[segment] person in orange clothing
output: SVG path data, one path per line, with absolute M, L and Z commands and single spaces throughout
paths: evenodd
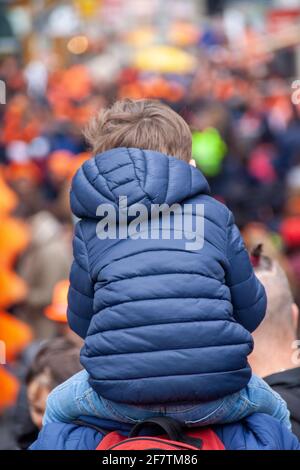
M 6 182 L 3 174 L 4 172 L 3 168 L 0 165 L 0 217 L 2 217 L 12 212 L 16 207 L 18 203 L 18 198 L 15 192 L 8 186 Z
M 18 393 L 19 389 L 19 382 L 17 378 L 12 374 L 2 365 L 0 365 L 0 386 L 1 390 L 0 397 L 0 418 L 6 409 L 14 404 L 17 398 Z
M 0 309 L 7 308 L 24 300 L 27 292 L 26 284 L 14 271 L 14 266 L 18 256 L 25 250 L 29 242 L 30 236 L 28 227 L 26 223 L 19 219 L 11 217 L 10 213 L 15 209 L 18 204 L 18 198 L 15 193 L 6 183 L 3 175 L 3 171 L 0 168 Z
M 33 336 L 31 329 L 27 324 L 15 318 L 11 315 L 4 311 L 0 311 L 0 417 L 6 409 L 15 403 L 19 389 L 19 381 L 10 371 L 6 366 L 7 363 L 10 364 L 14 363 L 18 358 L 23 350 L 31 343 Z
M 25 282 L 14 272 L 6 267 L 0 266 L 0 309 L 7 308 L 13 305 L 21 303 L 26 297 L 27 293 L 27 287 Z
M 9 363 L 13 362 L 20 354 L 31 342 L 33 338 L 33 333 L 30 327 L 24 322 L 16 318 L 10 314 L 4 311 L 0 311 L 0 341 L 5 345 L 4 356 L 4 360 Z M 1 356 L 0 361 L 1 363 Z
M 50 154 L 48 160 L 47 165 L 49 174 L 51 178 L 54 182 L 58 184 L 63 182 L 69 177 L 70 169 L 74 155 L 70 151 L 64 150 L 56 150 Z
M 28 226 L 23 220 L 7 216 L 0 217 L 0 266 L 4 266 L 8 268 L 8 269 L 12 269 L 19 255 L 24 252 L 28 245 L 30 240 L 30 232 Z
M 42 174 L 40 169 L 35 162 L 29 160 L 22 162 L 12 162 L 5 167 L 4 176 L 18 197 L 18 203 L 15 212 L 16 215 L 25 218 L 37 213 L 41 208 L 45 206 L 45 200 L 41 190 Z
M 63 325 L 67 323 L 67 316 L 66 312 L 67 308 L 67 295 L 69 287 L 69 280 L 62 280 L 55 285 L 53 292 L 52 303 L 45 308 L 44 312 L 45 316 L 51 320 L 59 323 Z
M 53 292 L 52 301 L 50 305 L 46 307 L 44 311 L 44 315 L 50 320 L 57 324 L 57 330 L 59 335 L 65 337 L 76 345 L 80 346 L 84 345 L 82 339 L 69 328 L 67 320 L 67 298 L 69 286 L 70 284 L 68 280 L 62 280 L 57 283 L 54 288 Z

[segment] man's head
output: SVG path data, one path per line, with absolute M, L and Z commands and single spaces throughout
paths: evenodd
M 125 99 L 114 103 L 110 108 L 102 110 L 98 115 L 94 117 L 88 125 L 85 131 L 85 135 L 95 154 L 100 153 L 113 148 L 122 147 L 132 147 L 161 152 L 185 161 L 189 163 L 192 157 L 192 139 L 190 130 L 188 125 L 174 110 L 158 101 L 142 99 L 138 100 Z
M 260 256 L 259 261 L 255 269 L 256 275 L 264 286 L 266 291 L 268 302 L 266 315 L 264 320 L 257 330 L 253 334 L 255 346 L 254 351 L 250 357 L 250 363 L 255 373 L 259 375 L 264 376 L 277 372 L 283 369 L 291 368 L 296 366 L 292 360 L 294 350 L 292 347 L 296 337 L 296 329 L 298 317 L 298 309 L 294 302 L 288 280 L 285 273 L 278 263 L 265 256 Z

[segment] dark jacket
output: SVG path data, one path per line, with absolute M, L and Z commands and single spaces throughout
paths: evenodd
M 224 445 L 226 450 L 300 450 L 300 445 L 296 437 L 282 424 L 279 421 L 268 415 L 257 413 L 246 418 L 240 422 L 226 425 L 218 425 L 213 428 Z M 46 425 L 40 433 L 37 441 L 31 446 L 31 450 L 95 450 L 103 438 L 103 434 L 92 428 L 90 426 L 97 426 L 108 431 L 107 432 L 115 430 L 121 431 L 126 435 L 129 430 L 129 426 L 107 421 L 89 418 L 89 423 L 89 427 L 74 424 L 54 423 Z
M 84 163 L 73 179 L 71 194 L 71 210 L 81 220 L 76 226 L 73 246 L 75 259 L 71 271 L 68 304 L 68 317 L 71 328 L 86 340 L 81 356 L 82 364 L 90 375 L 90 383 L 99 395 L 114 401 L 138 404 L 149 403 L 209 401 L 243 389 L 252 374 L 246 358 L 253 348 L 251 332 L 258 326 L 265 314 L 266 300 L 264 288 L 255 276 L 240 234 L 228 209 L 210 196 L 208 184 L 201 172 L 185 162 L 156 152 L 137 149 L 118 148 L 97 156 Z M 100 203 L 119 211 L 119 196 L 126 196 L 130 207 L 137 203 L 143 204 L 149 213 L 153 204 L 190 204 L 194 220 L 198 205 L 204 205 L 204 246 L 196 251 L 187 249 L 185 236 L 169 239 L 98 239 L 96 232 L 101 216 L 96 215 Z
M 289 410 L 291 414 L 291 419 L 292 429 L 295 435 L 300 439 L 300 367 L 288 370 L 265 377 L 264 379 L 275 391 L 279 393 L 286 402 Z

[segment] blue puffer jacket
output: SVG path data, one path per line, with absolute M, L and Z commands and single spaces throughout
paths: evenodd
M 257 413 L 246 418 L 240 422 L 226 425 L 218 425 L 213 428 L 224 445 L 226 450 L 300 450 L 300 445 L 298 439 L 281 423 L 269 415 L 261 414 Z M 103 437 L 98 431 L 90 427 L 80 426 L 73 424 L 53 423 L 45 426 L 40 433 L 37 441 L 31 446 L 30 450 L 95 450 Z M 101 420 L 94 418 L 89 418 L 89 426 L 97 426 L 108 431 L 106 432 L 117 430 L 127 435 L 129 430 L 128 426 L 108 421 Z M 87 417 L 83 417 L 82 420 L 87 420 Z
M 71 209 L 80 220 L 76 225 L 74 241 L 74 262 L 71 270 L 70 281 L 68 317 L 71 328 L 86 340 L 81 355 L 82 364 L 90 375 L 90 383 L 99 395 L 114 401 L 138 404 L 151 403 L 209 401 L 237 391 L 246 385 L 252 373 L 246 359 L 253 347 L 251 333 L 263 319 L 266 307 L 265 290 L 255 276 L 247 253 L 230 211 L 210 196 L 208 184 L 201 172 L 185 162 L 156 152 L 137 149 L 119 148 L 101 154 L 84 163 L 73 179 L 71 194 Z M 190 204 L 194 211 L 196 204 L 204 204 L 204 246 L 197 251 L 187 250 L 185 235 L 178 239 L 111 239 L 101 240 L 96 236 L 97 225 L 107 214 L 99 216 L 98 205 L 107 204 L 118 212 L 119 196 L 126 196 L 129 208 L 138 203 L 143 204 L 150 213 L 152 204 Z

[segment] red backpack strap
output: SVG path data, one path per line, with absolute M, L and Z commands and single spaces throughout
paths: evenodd
M 126 438 L 127 437 L 123 436 L 116 431 L 115 431 L 105 435 L 98 445 L 96 449 L 97 450 L 107 450 L 111 448 L 113 446 L 125 440 Z
M 129 438 L 138 437 L 141 431 L 146 431 L 152 428 L 152 430 L 161 431 L 157 434 L 160 435 L 163 430 L 163 434 L 167 435 L 168 439 L 174 442 L 180 442 L 186 444 L 195 448 L 196 449 L 200 449 L 202 446 L 202 441 L 197 437 L 195 438 L 189 435 L 186 429 L 184 429 L 180 423 L 175 419 L 163 416 L 160 416 L 147 419 L 138 423 L 134 426 L 129 434 Z

